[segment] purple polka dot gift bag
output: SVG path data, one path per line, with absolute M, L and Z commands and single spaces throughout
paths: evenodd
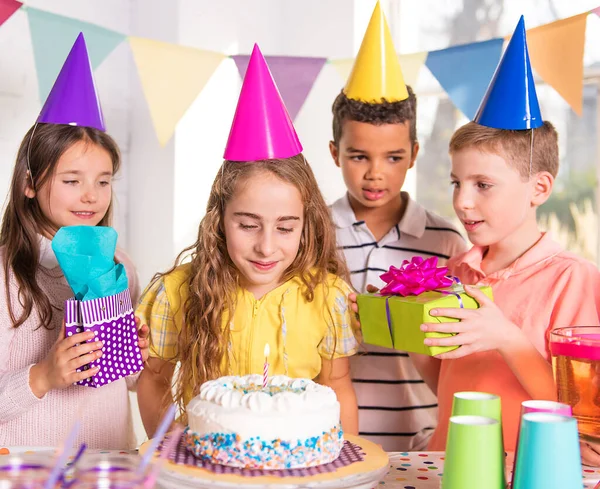
M 138 344 L 138 336 L 129 289 L 113 296 L 85 301 L 80 301 L 72 299 L 65 302 L 65 329 L 67 337 L 76 333 L 92 331 L 95 336 L 92 341 L 104 341 L 102 357 L 84 366 L 84 370 L 98 366 L 100 370 L 93 376 L 78 382 L 77 384 L 92 387 L 100 387 L 119 379 L 141 371 L 143 367 L 142 357 Z
M 142 355 L 138 343 L 138 336 L 126 273 L 123 264 L 115 264 L 114 257 L 117 240 L 117 232 L 109 227 L 95 226 L 70 226 L 59 229 L 52 242 L 52 248 L 66 279 L 74 293 L 74 297 L 65 302 L 65 330 L 67 336 L 90 331 L 94 333 L 94 339 L 89 341 L 104 341 L 102 357 L 81 368 L 85 370 L 98 366 L 100 370 L 94 376 L 77 383 L 91 387 L 100 387 L 141 371 L 143 367 Z

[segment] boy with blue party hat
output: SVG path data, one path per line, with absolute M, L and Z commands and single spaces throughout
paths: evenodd
M 515 450 L 522 402 L 529 399 L 555 399 L 556 391 L 549 355 L 548 338 L 550 330 L 561 327 L 599 324 L 600 298 L 600 273 L 592 264 L 566 251 L 537 227 L 536 210 L 550 197 L 559 166 L 557 133 L 552 124 L 542 119 L 529 59 L 524 21 L 521 17 L 474 120 L 455 131 L 450 143 L 454 209 L 474 246 L 469 251 L 449 260 L 450 273 L 466 284 L 493 287 L 494 303 L 474 287 L 464 286 L 468 293 L 480 303 L 480 309 L 440 309 L 431 311 L 431 315 L 455 318 L 461 322 L 422 325 L 421 330 L 455 334 L 446 338 L 427 338 L 424 343 L 431 346 L 461 346 L 455 350 L 432 357 L 415 357 L 415 361 L 427 383 L 437 392 L 439 405 L 439 423 L 429 446 L 429 450 L 444 450 L 454 394 L 461 391 L 484 391 L 500 396 L 502 401 L 502 421 L 505 447 L 509 452 Z

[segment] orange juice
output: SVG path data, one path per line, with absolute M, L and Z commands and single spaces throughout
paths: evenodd
M 580 438 L 600 443 L 600 327 L 575 327 L 558 329 L 552 332 L 550 348 L 552 353 L 552 363 L 558 391 L 558 401 L 572 406 L 573 416 L 577 419 Z

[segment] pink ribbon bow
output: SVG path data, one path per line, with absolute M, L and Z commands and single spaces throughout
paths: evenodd
M 408 260 L 404 260 L 400 268 L 391 266 L 388 272 L 383 273 L 380 278 L 388 284 L 380 290 L 380 295 L 399 295 L 404 297 L 411 295 L 418 295 L 424 292 L 444 288 L 453 285 L 453 280 L 446 276 L 448 272 L 448 267 L 437 267 L 438 257 L 432 257 L 426 260 L 421 257 L 417 256 L 412 258 L 410 262 Z

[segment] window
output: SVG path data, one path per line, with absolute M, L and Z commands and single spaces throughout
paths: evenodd
M 536 79 L 538 97 L 544 119 L 551 121 L 559 131 L 560 169 L 552 197 L 538 210 L 538 218 L 541 228 L 550 231 L 555 239 L 568 249 L 594 262 L 599 263 L 598 182 L 599 155 L 598 136 L 598 104 L 600 80 L 600 44 L 597 39 L 600 20 L 593 14 L 588 17 L 588 28 L 586 33 L 584 102 L 582 117 L 577 116 L 555 90 L 540 79 Z M 442 3 L 431 0 L 389 0 L 384 4 L 398 52 L 405 53 L 442 49 L 453 45 L 485 40 L 510 34 L 521 12 L 525 15 L 527 25 L 532 27 L 581 13 L 598 5 L 583 1 L 575 5 L 567 0 L 547 0 L 533 1 L 527 4 L 497 0 L 452 0 Z M 415 195 L 418 201 L 431 210 L 457 223 L 451 203 L 452 190 L 449 184 L 450 161 L 448 155 L 448 144 L 453 131 L 468 120 L 456 108 L 425 66 L 421 71 L 415 89 L 418 96 L 418 133 L 421 149 L 416 167 Z

